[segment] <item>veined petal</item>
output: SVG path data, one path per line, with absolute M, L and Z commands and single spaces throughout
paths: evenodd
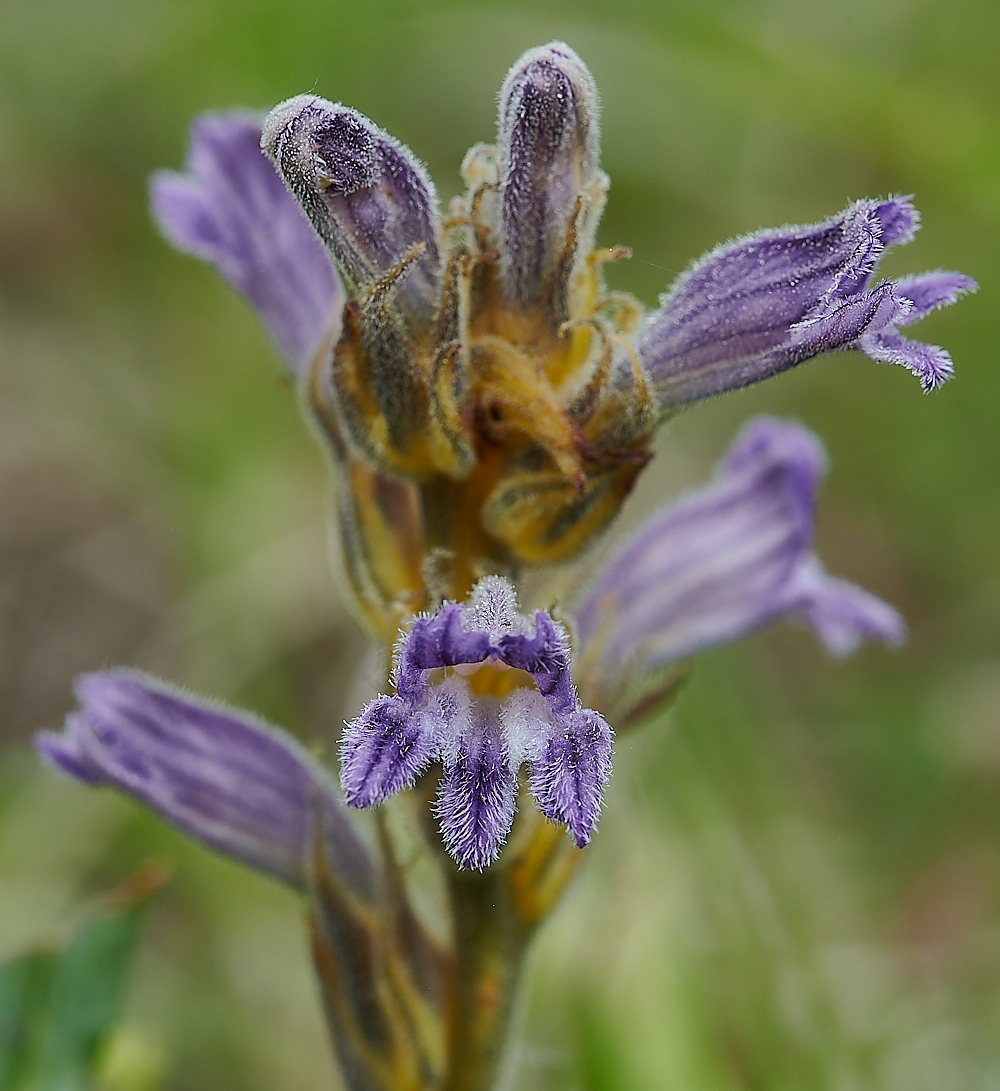
M 661 305 L 638 338 L 638 353 L 665 408 L 758 382 L 821 353 L 853 347 L 886 362 L 900 363 L 917 372 L 927 389 L 941 380 L 941 373 L 901 352 L 877 355 L 868 339 L 895 334 L 895 326 L 916 320 L 933 307 L 953 302 L 961 292 L 974 289 L 973 282 L 956 274 L 936 274 L 868 287 L 872 274 L 884 247 L 910 241 L 920 219 L 907 197 L 884 201 L 862 200 L 823 224 L 764 231 L 718 248 L 698 261 L 661 300 Z M 621 364 L 619 381 L 628 382 Z
M 34 743 L 36 750 L 45 763 L 55 770 L 71 778 L 92 786 L 104 784 L 106 780 L 101 768 L 88 756 L 86 744 L 88 732 L 86 719 L 79 713 L 67 715 L 64 732 L 39 731 L 35 734 Z
M 826 300 L 831 300 L 843 281 L 856 282 L 870 273 L 882 249 L 881 230 L 874 202 L 859 202 L 835 218 L 817 225 L 763 231 L 719 247 L 702 258 L 675 283 L 641 335 L 638 344 L 640 356 L 665 405 L 675 404 L 754 382 L 782 368 L 781 350 L 789 343 L 791 329 Z
M 632 535 L 596 577 L 584 595 L 577 610 L 578 629 L 584 642 L 597 638 L 606 665 L 614 666 L 635 658 L 648 667 L 679 659 L 705 646 L 730 641 L 784 613 L 800 613 L 835 652 L 846 650 L 860 639 L 875 637 L 894 642 L 901 637 L 902 625 L 894 611 L 851 585 L 825 577 L 812 552 L 813 506 L 824 459 L 818 440 L 802 427 L 761 417 L 746 426 L 709 485 L 655 514 Z
M 463 627 L 461 606 L 450 603 L 433 616 L 417 618 L 410 632 L 401 642 L 394 677 L 397 694 L 414 706 L 425 690 L 423 671 L 442 667 L 483 662 L 491 653 L 489 634 L 482 631 L 469 632 Z
M 204 116 L 194 121 L 186 173 L 162 171 L 152 176 L 151 191 L 153 214 L 165 236 L 178 248 L 213 263 L 225 279 L 252 302 L 293 372 L 301 371 L 324 336 L 338 324 L 344 295 L 322 243 L 260 147 L 261 119 L 247 114 L 238 113 L 218 116 Z
M 89 783 L 108 783 L 128 793 L 204 844 L 301 889 L 305 889 L 310 845 L 319 807 L 327 833 L 327 849 L 332 866 L 350 883 L 363 890 L 371 883 L 371 862 L 351 828 L 325 774 L 293 739 L 249 715 L 185 695 L 137 672 L 114 670 L 81 676 L 75 686 L 82 710 L 68 718 L 64 734 L 42 733 L 35 740 L 40 754 L 53 768 Z
M 881 228 L 882 242 L 885 247 L 911 242 L 920 226 L 920 214 L 912 203 L 912 194 L 909 195 L 892 197 L 878 204 L 876 212 Z
M 891 197 L 883 202 L 872 201 L 858 202 L 870 207 L 877 225 L 881 250 L 912 241 L 920 225 L 920 214 L 912 203 L 912 195 Z M 838 293 L 843 296 L 863 291 L 874 268 L 874 262 L 871 268 L 853 277 L 847 276 L 842 280 L 838 288 Z
M 412 786 L 420 772 L 425 769 L 435 755 L 436 748 L 434 736 L 400 698 L 382 696 L 368 704 L 344 735 L 341 751 L 341 784 L 347 803 L 353 807 L 364 808 L 378 804 L 396 792 Z
M 526 52 L 509 71 L 500 94 L 498 147 L 501 177 L 501 269 L 507 294 L 517 303 L 528 304 L 537 299 L 544 278 L 554 271 L 567 247 L 567 235 L 580 200 L 591 201 L 590 188 L 598 173 L 599 137 L 598 126 L 599 100 L 591 74 L 575 52 L 563 43 L 557 42 Z M 567 257 L 571 265 L 577 249 L 571 243 Z
M 805 354 L 809 357 L 851 343 L 870 330 L 881 330 L 905 319 L 912 305 L 910 301 L 899 296 L 892 282 L 882 281 L 871 290 L 844 298 L 825 300 L 791 328 L 789 343 L 783 350 L 790 358 Z
M 826 351 L 833 351 L 846 346 L 860 348 L 868 336 L 879 336 L 880 332 L 891 329 L 894 323 L 904 320 L 911 305 L 909 301 L 898 296 L 892 283 L 885 280 L 873 289 L 843 300 L 834 300 L 793 327 L 787 343 L 780 351 L 783 367 L 790 366 Z
M 411 152 L 357 111 L 311 95 L 299 95 L 274 108 L 265 121 L 261 143 L 330 250 L 350 291 L 359 296 L 388 274 L 417 247 L 421 253 L 395 284 L 397 294 L 410 314 L 425 323 L 433 318 L 437 303 L 440 263 L 436 198 L 431 178 Z
M 468 729 L 458 737 L 455 752 L 444 757 L 444 772 L 437 802 L 442 838 L 447 849 L 462 868 L 483 869 L 496 859 L 512 825 L 515 806 L 516 775 L 509 762 L 495 705 L 481 703 L 473 706 L 473 720 Z
M 569 649 L 565 634 L 547 614 L 539 610 L 535 615 L 535 634 L 505 634 L 497 643 L 500 659 L 509 666 L 523 670 L 531 675 L 538 689 L 557 718 L 566 717 L 576 710 L 577 702 L 571 676 Z
M 554 730 L 542 752 L 531 762 L 530 788 L 542 813 L 551 821 L 566 825 L 580 849 L 587 844 L 596 826 L 602 803 L 604 787 L 610 775 L 612 750 L 612 732 L 605 720 L 593 710 L 583 709 L 573 714 L 567 722 Z

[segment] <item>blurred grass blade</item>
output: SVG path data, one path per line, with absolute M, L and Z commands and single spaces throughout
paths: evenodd
M 0 965 L 0 1091 L 89 1091 L 102 1048 L 121 1013 L 147 895 L 165 880 L 161 869 L 146 868 L 126 884 L 122 891 L 107 899 L 102 914 L 82 925 L 66 949 L 59 952 L 37 951 Z
M 27 1087 L 33 1058 L 37 1056 L 52 993 L 53 979 L 58 959 L 55 954 L 47 952 L 35 952 L 0 965 L 0 1091 L 13 1091 L 17 1088 Z

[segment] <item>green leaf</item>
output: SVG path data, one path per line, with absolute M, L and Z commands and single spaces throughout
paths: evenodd
M 142 900 L 160 882 L 139 872 L 138 883 L 128 884 L 113 900 L 115 906 L 83 925 L 63 952 L 37 951 L 0 965 L 0 1091 L 89 1091 L 100 1051 L 121 1014 L 143 914 Z
M 40 1039 L 45 1023 L 58 956 L 50 952 L 35 952 L 0 965 L 0 1091 L 12 1091 L 25 1086 L 33 1058 L 38 1056 Z
M 31 1091 L 86 1091 L 99 1049 L 122 1012 L 129 969 L 139 933 L 141 909 L 133 909 L 123 914 L 93 922 L 82 930 L 58 962 L 53 983 L 48 1018 L 35 1077 L 30 1085 Z

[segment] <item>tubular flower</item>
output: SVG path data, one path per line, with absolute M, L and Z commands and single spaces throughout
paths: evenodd
M 805 619 L 832 653 L 845 655 L 865 639 L 900 644 L 906 628 L 896 611 L 860 588 L 827 575 L 812 548 L 816 491 L 826 458 L 816 437 L 800 426 L 760 416 L 745 427 L 719 466 L 712 483 L 653 514 L 629 536 L 586 588 L 573 613 L 582 647 L 597 646 L 596 669 L 609 675 L 636 661 L 641 669 L 656 668 L 708 646 L 731 641 L 783 614 Z
M 111 784 L 132 795 L 200 842 L 302 890 L 306 888 L 311 829 L 319 817 L 326 830 L 326 851 L 352 886 L 364 890 L 372 884 L 371 868 L 326 774 L 291 737 L 249 714 L 198 698 L 135 671 L 113 670 L 80 676 L 74 687 L 82 708 L 68 716 L 64 733 L 39 732 L 35 744 L 42 758 L 56 770 L 89 785 Z
M 886 248 L 912 240 L 920 220 L 908 198 L 892 198 L 886 201 L 860 200 L 825 223 L 763 231 L 718 248 L 695 263 L 664 297 L 639 338 L 637 348 L 663 406 L 676 405 L 760 381 L 825 351 L 853 347 L 876 361 L 903 365 L 916 375 L 925 391 L 933 390 L 952 374 L 952 362 L 944 349 L 903 339 L 898 330 L 977 287 L 974 281 L 960 274 L 940 271 L 898 280 L 870 283 L 880 256 Z
M 506 580 L 492 575 L 479 581 L 465 605 L 447 604 L 430 616 L 419 617 L 398 644 L 392 681 L 397 694 L 372 701 L 349 727 L 342 744 L 341 784 L 349 805 L 369 807 L 413 783 L 435 758 L 443 767 L 437 805 L 444 844 L 462 867 L 484 867 L 496 858 L 513 822 L 518 770 L 524 761 L 530 766 L 529 785 L 538 807 L 548 819 L 566 826 L 581 849 L 590 839 L 600 808 L 603 789 L 610 772 L 612 737 L 608 723 L 594 710 L 581 708 L 571 680 L 569 643 L 565 632 L 545 612 L 537 611 L 532 622 L 518 611 L 514 589 Z

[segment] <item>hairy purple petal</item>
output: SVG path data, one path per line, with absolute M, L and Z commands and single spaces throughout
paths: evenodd
M 912 195 L 890 198 L 882 203 L 870 200 L 859 202 L 853 207 L 864 205 L 871 211 L 878 236 L 878 250 L 868 268 L 860 271 L 855 276 L 845 275 L 838 286 L 838 295 L 845 296 L 863 291 L 868 284 L 868 280 L 882 252 L 887 248 L 912 241 L 920 225 L 920 215 L 912 203 Z
M 261 124 L 258 117 L 238 113 L 197 118 L 192 127 L 187 173 L 161 171 L 153 176 L 151 187 L 153 213 L 164 235 L 177 247 L 213 263 L 227 281 L 252 302 L 293 372 L 301 372 L 324 336 L 338 323 L 344 295 L 320 240 L 260 147 Z
M 811 563 L 807 562 L 800 567 L 796 586 L 789 597 L 795 604 L 795 608 L 815 630 L 826 647 L 835 655 L 849 655 L 863 640 L 879 640 L 896 645 L 902 643 L 906 635 L 905 625 L 897 611 L 876 597 L 849 582 L 830 577 L 816 558 L 811 558 Z
M 433 318 L 437 300 L 440 265 L 436 195 L 427 173 L 410 151 L 358 112 L 311 95 L 300 95 L 275 107 L 264 122 L 262 145 L 328 246 L 350 291 L 358 297 L 395 268 L 415 247 L 423 248 L 419 257 L 395 284 L 398 296 L 411 314 L 424 323 Z
M 66 776 L 92 786 L 107 783 L 99 766 L 88 757 L 86 745 L 88 730 L 85 718 L 79 714 L 71 714 L 67 717 L 64 732 L 39 731 L 35 734 L 34 745 L 39 755 L 47 765 Z
M 474 707 L 474 721 L 468 730 L 458 737 L 454 754 L 445 755 L 444 770 L 437 805 L 442 837 L 446 847 L 461 867 L 483 869 L 495 860 L 511 828 L 515 807 L 516 774 L 510 767 L 495 707 L 480 704 Z
M 397 693 L 413 705 L 424 691 L 423 671 L 447 666 L 478 663 L 489 657 L 491 651 L 489 634 L 484 632 L 468 632 L 463 628 L 461 608 L 456 604 L 450 604 L 431 617 L 418 618 L 411 631 L 404 639 L 399 653 L 395 681 Z
M 854 282 L 870 273 L 881 250 L 879 223 L 872 202 L 861 202 L 830 221 L 810 227 L 794 227 L 762 232 L 720 247 L 699 260 L 661 300 L 661 306 L 641 336 L 638 347 L 643 362 L 668 405 L 749 383 L 781 369 L 783 350 L 787 350 L 791 329 L 824 303 L 833 300 L 842 282 Z M 851 340 L 862 331 L 851 329 Z
M 348 805 L 360 808 L 376 805 L 398 791 L 412 786 L 418 776 L 435 756 L 435 739 L 401 699 L 381 696 L 367 705 L 360 715 L 348 728 L 343 740 L 341 754 L 341 785 Z
M 432 616 L 419 618 L 400 643 L 394 677 L 397 694 L 414 709 L 427 691 L 424 672 L 442 667 L 482 663 L 492 656 L 509 666 L 524 670 L 530 674 L 556 716 L 565 716 L 576 709 L 576 699 L 570 673 L 570 656 L 566 636 L 545 612 L 536 612 L 533 634 L 525 617 L 517 612 L 516 597 L 512 586 L 501 577 L 487 576 L 478 582 L 466 605 L 448 604 Z
M 349 805 L 366 808 L 411 785 L 432 760 L 441 760 L 444 772 L 439 791 L 438 809 L 444 843 L 462 868 L 483 868 L 496 858 L 512 824 L 519 768 L 527 761 L 534 769 L 545 814 L 567 825 L 580 846 L 590 838 L 600 806 L 600 794 L 610 769 L 610 731 L 595 711 L 580 708 L 570 672 L 570 651 L 565 631 L 541 610 L 531 620 L 519 612 L 514 587 L 500 576 L 487 576 L 478 581 L 464 604 L 448 603 L 432 615 L 420 617 L 398 643 L 393 678 L 397 696 L 380 696 L 349 726 L 342 745 L 341 784 Z M 536 685 L 528 686 L 524 678 L 500 699 L 476 689 L 472 680 L 478 669 L 494 672 L 513 667 L 530 675 Z
M 895 643 L 902 635 L 902 624 L 894 610 L 851 585 L 825 577 L 812 552 L 813 512 L 816 489 L 825 462 L 817 439 L 802 427 L 760 417 L 743 429 L 710 485 L 655 514 L 633 534 L 597 576 L 583 596 L 576 614 L 582 640 L 597 640 L 608 668 L 635 657 L 649 667 L 675 660 L 705 646 L 730 641 L 784 613 L 797 613 L 807 618 L 833 653 L 849 650 L 859 639 L 878 638 Z
M 135 672 L 115 670 L 80 676 L 75 687 L 82 709 L 69 717 L 63 736 L 43 733 L 36 740 L 40 755 L 60 771 L 91 784 L 105 782 L 129 793 L 202 843 L 304 890 L 309 848 L 320 808 L 327 835 L 327 847 L 332 866 L 349 882 L 363 890 L 371 882 L 371 866 L 365 851 L 353 833 L 325 775 L 294 740 L 248 715 L 199 700 Z
M 912 241 L 920 225 L 920 215 L 912 203 L 912 194 L 910 195 L 893 197 L 877 205 L 876 212 L 881 228 L 882 244 L 887 247 Z
M 586 195 L 597 171 L 599 148 L 597 91 L 589 71 L 577 55 L 564 43 L 556 42 L 526 52 L 510 70 L 501 91 L 498 142 L 501 176 L 501 271 L 508 294 L 517 302 L 530 303 L 537 298 L 543 278 L 559 261 L 578 199 Z
M 964 294 L 976 291 L 978 286 L 973 279 L 955 272 L 940 270 L 934 272 L 898 279 L 895 283 L 896 293 L 911 302 L 910 311 L 895 324 L 900 325 L 911 324 L 936 309 L 954 303 Z
M 603 718 L 593 710 L 585 709 L 574 713 L 564 726 L 556 727 L 542 753 L 532 762 L 529 785 L 541 812 L 552 821 L 567 825 L 579 848 L 587 844 L 596 826 L 602 802 L 604 788 L 611 771 L 612 739 L 611 729 Z
M 835 300 L 809 314 L 792 328 L 787 351 L 790 358 L 810 358 L 820 352 L 852 343 L 871 329 L 882 329 L 906 317 L 911 303 L 896 296 L 892 282 L 884 281 L 871 290 L 844 300 Z
M 908 198 L 894 198 L 884 202 L 859 201 L 834 218 L 818 225 L 764 231 L 718 248 L 701 259 L 675 283 L 639 337 L 637 350 L 665 408 L 758 382 L 826 351 L 854 347 L 880 361 L 903 364 L 916 372 L 928 390 L 947 374 L 924 360 L 914 362 L 915 352 L 888 352 L 877 340 L 882 336 L 894 337 L 896 326 L 916 320 L 933 307 L 952 302 L 961 292 L 974 289 L 973 282 L 956 274 L 938 274 L 870 286 L 870 279 L 884 247 L 910 240 L 919 220 Z M 619 366 L 621 382 L 626 380 L 624 364 Z
M 906 339 L 892 328 L 863 336 L 856 346 L 874 361 L 904 366 L 918 377 L 924 390 L 929 392 L 939 386 L 953 374 L 953 364 L 949 354 L 944 348 Z
M 530 674 L 556 717 L 567 716 L 576 709 L 576 698 L 571 679 L 569 653 L 565 637 L 548 615 L 540 611 L 535 614 L 535 635 L 509 634 L 501 637 L 497 645 L 500 657 L 508 666 L 524 670 Z

